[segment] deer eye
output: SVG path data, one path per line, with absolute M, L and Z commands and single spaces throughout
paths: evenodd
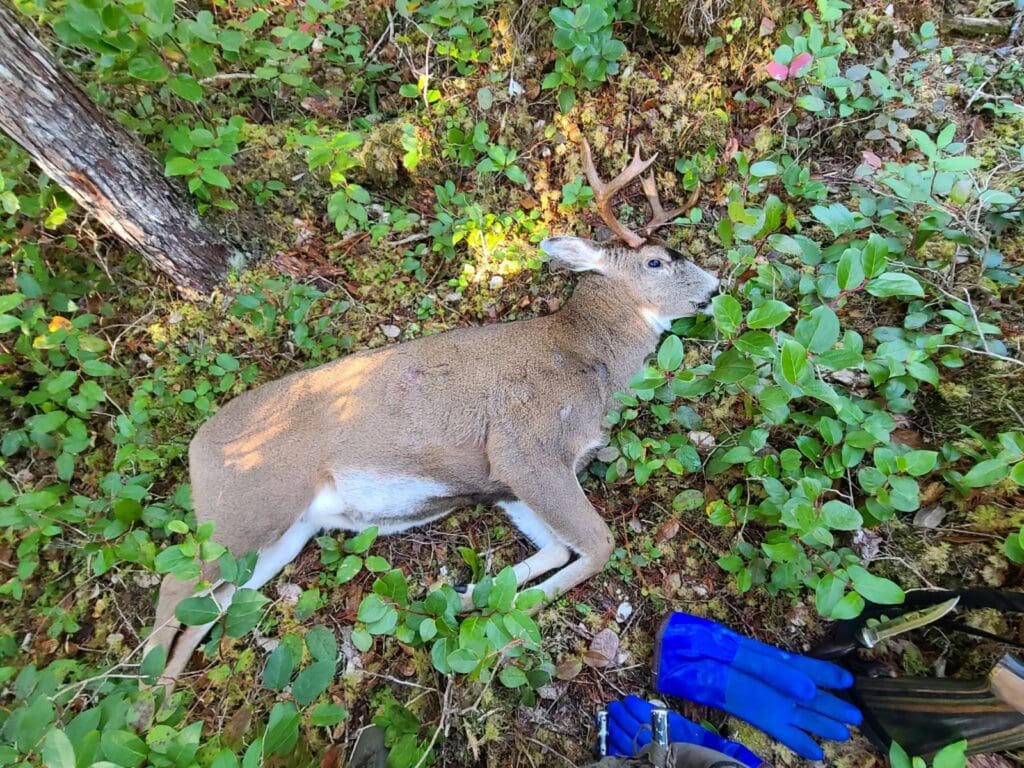
M 654 269 L 660 268 L 663 262 L 659 259 L 650 259 L 647 263 L 647 267 Z

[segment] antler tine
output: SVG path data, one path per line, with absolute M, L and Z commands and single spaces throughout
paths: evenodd
M 686 207 L 680 207 L 665 211 L 662 205 L 657 188 L 654 172 L 653 171 L 641 180 L 642 187 L 652 211 L 652 216 L 650 220 L 641 230 L 650 233 L 670 222 L 685 211 Z
M 646 160 L 641 159 L 638 146 L 632 160 L 627 167 L 609 182 L 603 182 L 597 173 L 588 140 L 583 138 L 583 160 L 584 172 L 593 191 L 596 204 L 601 218 L 613 232 L 631 248 L 638 248 L 643 244 L 645 239 L 628 228 L 617 218 L 611 209 L 611 203 L 614 196 L 620 189 L 644 172 L 656 159 L 657 154 Z

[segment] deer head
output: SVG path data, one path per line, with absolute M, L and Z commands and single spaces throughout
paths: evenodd
M 554 237 L 545 239 L 540 247 L 556 264 L 575 271 L 595 272 L 608 277 L 619 289 L 631 291 L 635 304 L 658 330 L 666 330 L 673 319 L 708 311 L 720 281 L 678 251 L 651 237 L 653 232 L 670 222 L 685 209 L 677 208 L 666 211 L 660 201 L 652 171 L 640 181 L 652 211 L 651 220 L 638 231 L 646 233 L 644 237 L 625 226 L 612 211 L 612 202 L 616 194 L 649 168 L 656 156 L 643 160 L 638 149 L 629 165 L 609 182 L 603 182 L 596 171 L 589 143 L 583 140 L 583 165 L 589 183 L 594 191 L 596 207 L 602 219 L 618 239 L 602 243 L 575 237 Z

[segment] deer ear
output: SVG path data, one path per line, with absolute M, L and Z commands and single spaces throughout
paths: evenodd
M 557 265 L 575 271 L 604 271 L 605 262 L 604 251 L 599 245 L 590 240 L 567 236 L 545 238 L 540 244 L 541 251 L 548 256 Z

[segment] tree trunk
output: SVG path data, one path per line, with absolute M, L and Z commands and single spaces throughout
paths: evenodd
M 181 288 L 190 293 L 208 293 L 225 275 L 233 249 L 203 225 L 188 195 L 164 176 L 162 167 L 140 142 L 96 107 L 78 85 L 61 68 L 49 52 L 23 24 L 16 11 L 0 0 L 0 128 L 28 152 L 37 165 L 91 214 Z

